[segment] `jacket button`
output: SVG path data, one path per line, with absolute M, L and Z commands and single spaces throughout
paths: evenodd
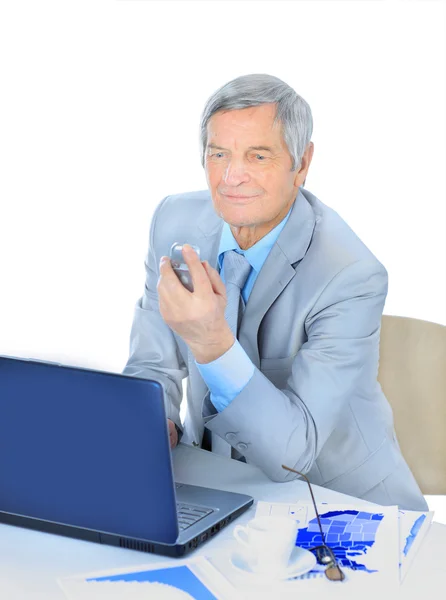
M 236 434 L 232 432 L 225 434 L 225 437 L 228 442 L 232 442 L 235 441 L 236 437 Z
M 237 446 L 236 446 L 239 451 L 243 451 L 247 450 L 248 447 L 247 444 L 243 443 L 238 443 Z

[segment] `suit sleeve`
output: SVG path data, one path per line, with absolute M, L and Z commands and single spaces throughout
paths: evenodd
M 172 331 L 164 321 L 159 311 L 159 303 L 156 287 L 159 276 L 158 259 L 155 254 L 155 245 L 156 227 L 158 212 L 163 203 L 168 198 L 165 198 L 156 209 L 152 219 L 148 252 L 145 262 L 145 270 L 146 274 L 144 294 L 136 303 L 130 338 L 130 351 L 127 363 L 123 370 L 124 374 L 142 377 L 158 381 L 164 386 L 166 416 L 181 428 L 180 414 L 179 414 L 182 397 L 182 381 L 188 374 L 187 367 L 182 358 L 179 348 Z
M 354 389 L 376 385 L 381 317 L 387 293 L 387 271 L 378 261 L 360 260 L 347 266 L 328 283 L 304 321 L 307 339 L 295 356 L 290 374 L 283 389 L 278 389 L 256 366 L 253 376 L 237 397 L 221 412 L 207 421 L 207 427 L 224 439 L 231 439 L 231 445 L 243 444 L 243 454 L 248 461 L 260 467 L 273 481 L 285 481 L 296 477 L 280 467 L 283 463 L 304 473 L 310 470 L 326 441 L 342 417 Z

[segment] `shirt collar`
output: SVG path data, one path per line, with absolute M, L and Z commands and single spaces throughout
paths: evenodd
M 260 271 L 271 249 L 279 236 L 289 217 L 294 204 L 294 202 L 289 211 L 282 221 L 265 236 L 250 248 L 246 250 L 242 250 L 235 239 L 228 223 L 224 222 L 220 241 L 218 257 L 219 270 L 221 271 L 223 260 L 223 256 L 226 251 L 233 250 L 244 255 L 247 260 L 257 273 Z

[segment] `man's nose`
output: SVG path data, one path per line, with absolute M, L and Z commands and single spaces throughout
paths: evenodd
M 247 182 L 251 179 L 247 168 L 243 161 L 239 160 L 239 161 L 232 160 L 228 165 L 225 171 L 224 176 L 224 181 L 226 185 L 235 187 L 241 183 Z

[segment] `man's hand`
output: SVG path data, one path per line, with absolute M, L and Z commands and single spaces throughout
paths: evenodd
M 175 448 L 178 442 L 178 434 L 174 423 L 169 419 L 168 420 L 169 435 L 170 441 L 170 446 L 172 449 Z
M 207 261 L 201 262 L 197 254 L 187 243 L 183 245 L 183 255 L 192 277 L 194 292 L 187 290 L 181 283 L 173 270 L 168 257 L 162 256 L 160 263 L 160 277 L 157 284 L 160 313 L 167 325 L 183 339 L 190 348 L 198 363 L 208 363 L 223 355 L 234 344 L 235 339 L 225 318 L 226 298 L 226 288 L 217 271 L 210 266 Z

